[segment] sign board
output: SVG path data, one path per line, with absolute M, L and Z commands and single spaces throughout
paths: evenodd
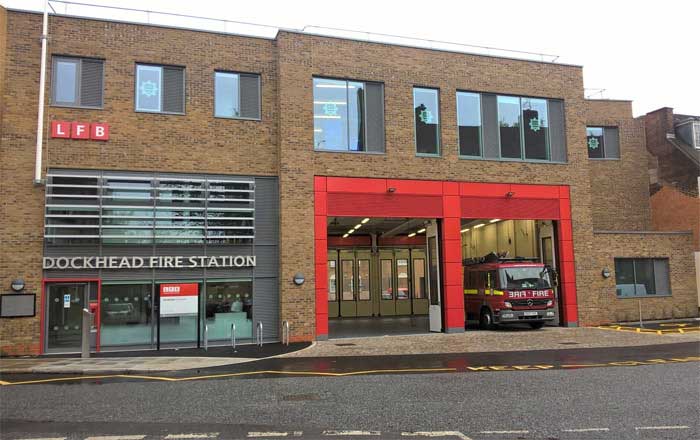
M 232 268 L 252 267 L 256 266 L 256 256 L 192 256 L 188 257 L 178 256 L 125 257 L 109 256 L 100 257 L 94 256 L 66 257 L 43 257 L 43 269 L 57 269 L 61 270 L 84 269 L 124 269 L 189 268 Z
M 160 317 L 190 315 L 196 315 L 198 311 L 198 283 L 182 283 L 178 284 L 160 284 Z
M 28 294 L 16 294 L 11 293 L 0 295 L 0 318 L 8 318 L 31 317 L 35 316 L 36 295 L 32 293 Z
M 70 122 L 65 121 L 51 121 L 51 138 L 57 138 L 91 140 L 105 141 L 109 140 L 109 124 L 105 123 Z
M 71 299 L 70 294 L 64 294 L 63 297 L 63 304 L 64 308 L 70 308 Z

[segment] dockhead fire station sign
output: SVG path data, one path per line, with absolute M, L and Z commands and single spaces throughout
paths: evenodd
M 148 269 L 171 268 L 239 268 L 256 266 L 256 256 L 237 256 L 161 256 L 139 257 L 133 256 L 129 257 L 109 256 L 98 257 L 94 256 L 64 257 L 43 257 L 43 269 L 57 269 L 61 270 L 84 269 Z

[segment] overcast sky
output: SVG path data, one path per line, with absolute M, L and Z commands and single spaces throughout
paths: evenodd
M 676 113 L 700 115 L 700 0 L 635 1 L 597 0 L 474 1 L 406 0 L 401 1 L 357 0 L 351 2 L 304 0 L 271 1 L 267 0 L 242 1 L 186 0 L 77 0 L 83 2 L 230 19 L 299 29 L 307 25 L 337 27 L 502 48 L 559 55 L 559 62 L 584 65 L 584 81 L 586 89 L 605 89 L 601 96 L 610 99 L 631 99 L 635 116 L 666 106 L 672 107 Z M 0 4 L 12 8 L 39 10 L 43 9 L 43 0 L 0 0 Z M 51 2 L 60 13 L 65 5 Z M 586 90 L 587 95 L 595 94 L 596 90 Z

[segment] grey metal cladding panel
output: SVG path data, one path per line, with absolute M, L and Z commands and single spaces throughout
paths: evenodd
M 102 256 L 141 256 L 139 257 L 149 256 L 153 255 L 153 248 L 151 245 L 139 246 L 123 246 L 107 245 L 103 245 L 102 250 Z M 97 253 L 92 255 L 98 255 Z
M 277 246 L 270 245 L 268 246 L 256 246 L 255 251 L 256 257 L 255 277 L 277 277 L 279 274 L 279 254 Z
M 205 255 L 204 245 L 172 245 L 168 246 L 164 245 L 158 245 L 155 249 L 155 253 L 152 255 L 163 256 L 198 256 Z
M 99 270 L 95 269 L 93 270 L 44 270 L 44 278 L 59 279 L 94 279 L 99 278 Z
M 279 333 L 278 329 L 279 321 L 279 290 L 277 278 L 256 278 L 254 282 L 253 305 L 253 313 L 254 327 L 260 320 L 263 324 L 263 334 L 265 338 L 279 338 Z M 293 326 L 293 322 L 289 323 Z
M 155 280 L 165 280 L 188 279 L 203 279 L 204 275 L 204 269 L 179 269 L 169 268 L 167 269 L 155 269 Z
M 550 156 L 552 161 L 559 162 L 567 162 L 567 157 L 566 136 L 565 123 L 564 102 L 560 100 L 548 100 L 548 107 L 550 130 Z
M 90 246 L 46 246 L 44 249 L 44 256 L 49 257 L 59 257 L 64 256 L 68 257 L 77 256 L 99 256 L 99 245 L 92 245 Z
M 253 268 L 221 268 L 215 269 L 207 268 L 206 272 L 207 278 L 210 281 L 215 278 L 224 279 L 230 279 L 234 278 L 249 279 L 253 277 Z
M 261 117 L 260 100 L 260 77 L 257 75 L 252 75 L 240 74 L 240 98 L 241 116 L 245 118 L 252 118 L 257 119 Z
M 486 158 L 500 158 L 500 152 L 498 126 L 497 99 L 496 95 L 488 94 L 482 94 L 482 112 L 483 138 L 484 146 L 483 144 L 484 156 Z
M 244 255 L 252 255 L 253 249 L 252 245 L 211 245 L 207 247 L 206 255 L 211 256 L 226 256 L 233 255 L 231 256 Z
M 620 158 L 619 130 L 615 127 L 604 127 L 604 148 L 605 156 L 609 158 Z
M 180 68 L 171 68 L 165 67 L 163 70 L 163 110 L 167 112 L 184 113 L 185 109 L 184 100 L 184 69 Z
M 279 226 L 279 203 L 278 182 L 276 178 L 266 178 L 264 179 L 256 179 L 255 200 L 255 244 L 278 244 Z
M 103 281 L 112 280 L 151 280 L 153 277 L 153 271 L 149 269 L 133 270 L 135 269 L 108 270 L 104 269 L 101 272 L 101 277 Z
M 385 133 L 384 120 L 384 110 L 383 85 L 376 83 L 365 83 L 366 97 L 366 133 L 367 151 L 374 152 L 384 152 Z
M 83 106 L 91 106 L 98 107 L 102 106 L 103 80 L 103 61 L 97 60 L 87 60 L 83 59 L 81 63 L 80 104 Z

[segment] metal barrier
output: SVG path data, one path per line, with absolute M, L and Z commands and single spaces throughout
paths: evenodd
M 83 358 L 90 358 L 90 334 L 93 314 L 89 310 L 84 308 L 82 311 L 82 333 L 81 356 Z
M 258 346 L 262 347 L 263 343 L 263 323 L 260 321 L 258 321 L 256 328 L 257 329 L 257 333 L 256 337 L 257 341 L 256 342 Z
M 288 321 L 284 320 L 282 323 L 282 344 L 289 346 L 290 332 L 290 325 Z
M 236 337 L 235 333 L 236 331 L 236 327 L 235 323 L 232 323 L 231 326 L 231 346 L 235 353 L 236 349 Z
M 203 335 L 204 343 L 204 350 L 207 351 L 208 351 L 208 325 L 205 325 L 204 330 L 204 337 Z

